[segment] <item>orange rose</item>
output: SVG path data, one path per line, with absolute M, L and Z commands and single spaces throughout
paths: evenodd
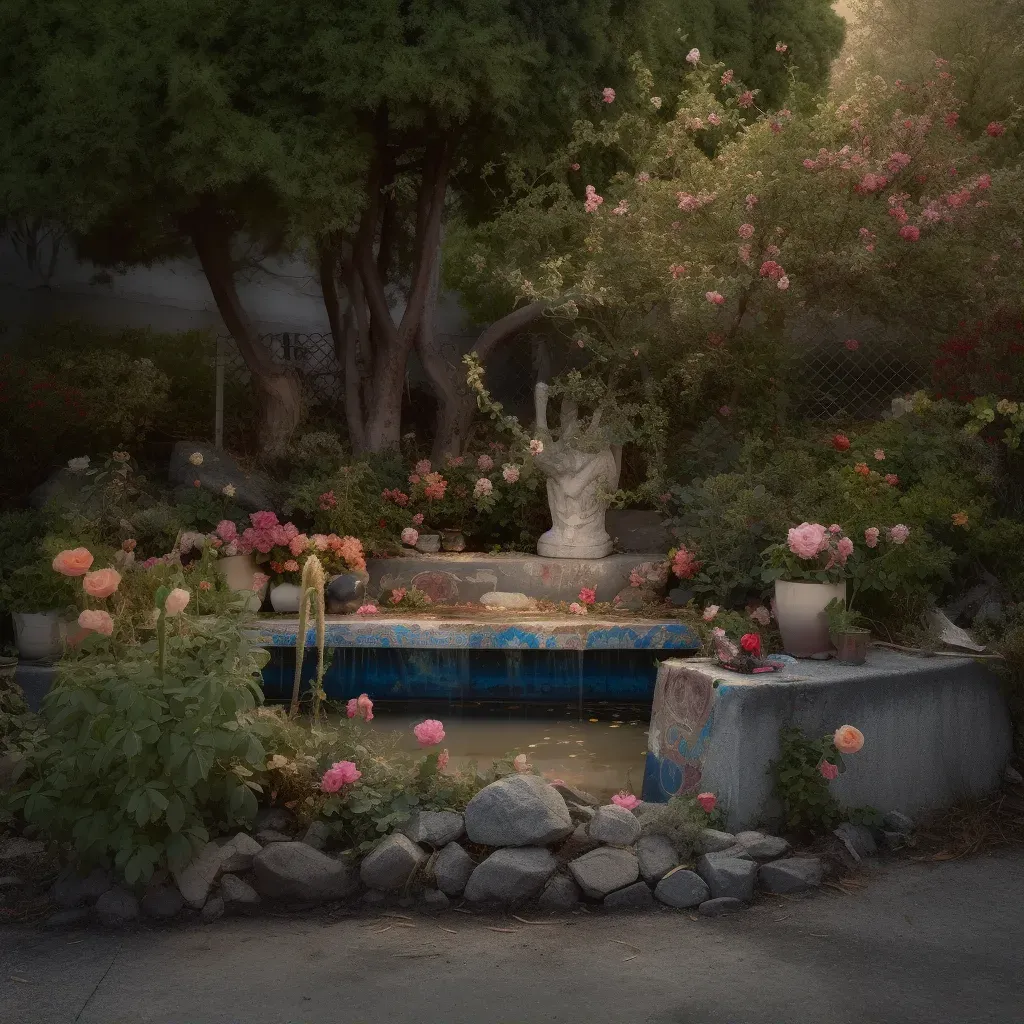
M 112 617 L 104 610 L 85 610 L 79 614 L 78 625 L 84 629 L 94 631 L 106 636 L 112 636 L 114 625 Z
M 84 547 L 62 551 L 53 559 L 52 568 L 57 572 L 70 577 L 82 576 L 89 570 L 94 560 L 92 554 Z
M 834 735 L 834 743 L 837 750 L 844 754 L 853 754 L 859 752 L 863 747 L 865 740 L 863 733 L 851 725 L 844 725 L 837 729 Z
M 105 568 L 100 570 L 86 573 L 83 582 L 83 588 L 90 597 L 104 599 L 112 595 L 118 588 L 121 578 L 120 574 L 112 568 Z

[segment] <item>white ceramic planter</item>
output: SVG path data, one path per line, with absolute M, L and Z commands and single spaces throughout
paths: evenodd
M 846 583 L 831 584 L 775 581 L 775 609 L 785 652 L 798 658 L 830 653 L 832 649 L 825 609 L 832 600 L 838 598 L 846 602 Z
M 25 660 L 38 661 L 54 660 L 61 654 L 62 641 L 60 615 L 56 610 L 39 613 L 13 613 L 16 633 L 16 643 L 20 657 Z
M 289 583 L 280 583 L 270 588 L 270 603 L 276 613 L 293 613 L 298 612 L 302 592 L 299 586 Z

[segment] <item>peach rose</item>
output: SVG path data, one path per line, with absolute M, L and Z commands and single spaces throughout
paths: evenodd
M 113 618 L 105 610 L 85 610 L 78 616 L 78 625 L 84 629 L 96 632 L 106 636 L 111 636 L 114 628 Z
M 83 588 L 86 594 L 93 598 L 104 599 L 111 596 L 118 588 L 121 578 L 120 574 L 112 568 L 106 568 L 86 573 L 83 579 Z
M 82 547 L 74 549 L 66 550 L 59 553 L 52 562 L 52 568 L 63 575 L 71 577 L 82 576 L 89 570 L 94 560 L 92 555 L 87 548 Z
M 863 733 L 851 725 L 843 725 L 837 729 L 834 735 L 834 743 L 837 750 L 844 754 L 853 754 L 859 752 L 863 747 L 865 740 Z
M 169 617 L 175 616 L 181 613 L 188 604 L 190 599 L 190 592 L 180 588 L 174 588 L 167 597 L 164 604 L 165 614 Z

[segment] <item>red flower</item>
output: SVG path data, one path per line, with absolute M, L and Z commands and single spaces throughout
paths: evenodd
M 863 462 L 856 464 L 854 468 L 856 473 L 866 477 L 870 474 L 870 470 L 866 463 Z
M 999 122 L 990 122 L 986 129 L 986 133 L 991 137 L 998 137 L 1003 135 L 1005 131 L 1005 128 L 1003 124 Z
M 761 639 L 758 633 L 749 633 L 742 636 L 740 641 L 742 649 L 756 657 L 760 657 L 761 653 Z
M 705 813 L 710 814 L 715 808 L 717 803 L 717 799 L 715 795 L 708 792 L 697 794 L 696 801 Z
M 832 445 L 838 452 L 845 452 L 851 447 L 851 443 L 848 437 L 842 434 L 836 434 L 832 439 Z

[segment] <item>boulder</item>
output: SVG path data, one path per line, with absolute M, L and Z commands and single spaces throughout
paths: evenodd
M 821 860 L 816 857 L 796 857 L 762 864 L 758 872 L 758 882 L 760 887 L 769 893 L 786 894 L 799 892 L 818 887 L 824 876 L 824 868 Z
M 290 810 L 283 807 L 265 807 L 257 815 L 253 831 L 259 831 L 267 829 L 282 832 L 291 832 L 295 825 L 295 814 Z
M 472 902 L 508 905 L 531 899 L 539 894 L 548 880 L 556 872 L 557 864 L 550 851 L 541 847 L 517 847 L 497 850 L 475 868 L 465 888 L 465 898 Z
M 538 903 L 542 909 L 567 910 L 576 906 L 580 901 L 582 894 L 580 889 L 572 877 L 559 872 L 549 880 L 539 898 Z
M 208 843 L 183 870 L 173 870 L 172 874 L 185 903 L 193 909 L 198 910 L 202 908 L 208 897 L 209 893 L 221 870 L 223 855 L 223 849 L 215 843 Z
M 449 811 L 420 811 L 414 813 L 400 831 L 415 843 L 422 843 L 440 849 L 461 836 L 464 829 L 464 819 L 460 813 Z
M 443 892 L 437 889 L 430 888 L 425 890 L 422 895 L 422 900 L 423 904 L 427 909 L 436 911 L 448 909 L 450 902 L 449 897 Z
M 221 847 L 222 858 L 220 867 L 223 872 L 239 873 L 251 870 L 254 858 L 261 850 L 261 844 L 255 839 L 245 833 L 240 832 Z
M 731 897 L 749 902 L 753 899 L 755 879 L 758 871 L 758 866 L 755 861 L 724 857 L 720 855 L 703 855 L 697 863 L 697 872 L 707 884 L 712 898 Z
M 414 548 L 421 553 L 436 553 L 440 551 L 441 543 L 441 538 L 439 534 L 421 533 Z
M 438 889 L 449 896 L 457 896 L 462 894 L 475 866 L 469 854 L 456 842 L 451 842 L 439 851 L 434 862 L 434 879 Z
M 913 832 L 914 826 L 913 820 L 909 816 L 898 811 L 889 811 L 883 818 L 882 824 L 884 829 L 894 832 L 909 836 Z
M 99 917 L 108 924 L 124 924 L 139 917 L 139 904 L 132 892 L 120 887 L 115 887 L 107 890 L 97 900 L 95 910 Z
M 177 886 L 160 884 L 150 887 L 143 898 L 141 905 L 141 910 L 146 917 L 157 919 L 170 919 L 176 917 L 184 907 L 184 900 Z
M 87 875 L 83 877 L 70 868 L 62 872 L 51 889 L 51 899 L 59 908 L 68 909 L 79 906 L 94 904 L 102 894 L 111 888 L 113 883 L 109 872 L 99 868 L 94 869 Z
M 753 858 L 746 848 L 737 844 L 726 849 L 702 855 L 709 859 L 726 859 L 753 860 Z
M 330 829 L 326 822 L 318 821 L 314 821 L 309 826 L 303 836 L 301 841 L 321 852 L 326 851 L 330 835 Z
M 765 861 L 777 859 L 786 855 L 790 849 L 790 844 L 784 839 L 772 836 L 756 831 L 739 832 L 735 837 L 736 844 L 742 847 L 754 860 Z
M 637 854 L 641 875 L 648 884 L 654 885 L 667 873 L 679 864 L 679 859 L 674 846 L 667 837 L 660 835 L 649 835 L 641 838 L 637 845 Z
M 488 608 L 510 610 L 523 610 L 535 607 L 535 601 L 524 593 L 492 591 L 482 595 L 479 599 L 480 604 Z
M 698 911 L 702 916 L 715 917 L 721 916 L 745 909 L 746 905 L 742 900 L 731 897 L 720 897 L 711 899 L 699 905 Z
M 855 862 L 859 862 L 862 858 L 873 855 L 877 852 L 877 847 L 871 830 L 865 826 L 844 822 L 834 830 L 834 835 L 839 838 Z
M 325 589 L 325 602 L 327 614 L 343 614 L 355 611 L 364 603 L 368 578 L 368 573 L 352 572 L 335 576 L 328 583 Z
M 657 884 L 654 894 L 659 901 L 669 906 L 677 908 L 687 908 L 697 906 L 709 898 L 710 892 L 708 885 L 697 873 L 682 867 L 677 867 L 665 874 Z
M 636 855 L 625 849 L 610 847 L 601 847 L 573 860 L 569 864 L 570 872 L 585 894 L 594 898 L 602 898 L 614 891 L 630 885 L 639 878 L 639 865 Z
M 273 487 L 269 478 L 260 474 L 245 473 L 230 455 L 212 445 L 200 442 L 182 441 L 176 444 L 171 455 L 168 473 L 171 482 L 182 486 L 193 487 L 196 480 L 200 482 L 200 487 L 218 496 L 222 495 L 227 485 L 234 487 L 233 501 L 244 510 L 251 512 L 274 508 Z M 202 456 L 202 463 L 196 467 L 190 460 L 195 452 Z
M 603 905 L 611 909 L 650 909 L 654 904 L 654 899 L 650 888 L 646 882 L 638 881 L 628 886 L 612 892 L 604 898 Z
M 563 839 L 573 831 L 573 824 L 564 800 L 554 788 L 536 775 L 515 774 L 494 782 L 478 792 L 470 801 L 465 810 L 465 824 L 467 835 L 472 842 L 494 847 L 512 847 L 546 845 Z
M 354 875 L 344 862 L 333 859 L 301 842 L 273 843 L 262 849 L 253 862 L 256 887 L 259 894 L 270 899 L 291 899 L 312 903 L 341 899 L 352 891 L 355 885 Z
M 226 907 L 249 907 L 257 905 L 262 901 L 254 888 L 234 874 L 224 874 L 220 881 L 220 895 Z
M 256 833 L 255 839 L 258 845 L 265 846 L 273 843 L 293 841 L 291 836 L 276 830 L 270 829 L 262 829 Z
M 221 896 L 217 895 L 209 898 L 202 910 L 200 915 L 203 922 L 208 924 L 217 920 L 223 916 L 225 912 L 225 901 Z
M 736 846 L 736 839 L 732 834 L 714 829 L 706 828 L 698 836 L 695 846 L 697 854 L 704 854 L 723 851 Z
M 596 809 L 600 804 L 600 800 L 586 792 L 560 781 L 552 787 L 561 795 L 571 812 L 574 806 L 585 807 Z
M 623 847 L 632 846 L 640 836 L 640 823 L 632 812 L 622 807 L 613 804 L 598 808 L 588 827 L 588 833 L 591 838 L 604 844 Z
M 394 833 L 384 838 L 364 859 L 360 867 L 360 879 L 367 888 L 389 891 L 404 888 L 413 878 L 428 857 L 421 848 L 402 833 Z

